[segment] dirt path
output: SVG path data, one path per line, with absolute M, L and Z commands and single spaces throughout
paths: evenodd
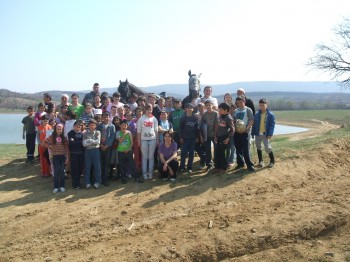
M 300 153 L 293 158 L 278 162 L 273 169 L 263 168 L 254 173 L 230 171 L 224 174 L 209 174 L 197 172 L 190 176 L 180 175 L 176 184 L 158 180 L 140 184 L 130 182 L 125 185 L 115 182 L 109 187 L 92 190 L 68 190 L 64 193 L 53 195 L 51 191 L 52 181 L 35 176 L 39 166 L 26 166 L 21 159 L 2 165 L 0 176 L 0 261 L 277 261 L 350 261 L 350 153 L 350 140 L 335 140 L 330 143 L 323 145 L 311 155 Z M 324 123 L 315 131 L 309 130 L 309 136 L 317 135 L 318 130 L 331 130 L 329 123 Z M 6 173 L 8 169 L 16 172 Z

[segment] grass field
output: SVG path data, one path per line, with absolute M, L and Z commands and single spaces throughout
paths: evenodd
M 281 121 L 286 122 L 290 121 L 293 122 L 310 122 L 310 119 L 316 119 L 322 121 L 326 121 L 332 124 L 340 125 L 344 123 L 350 125 L 350 110 L 295 110 L 293 111 L 274 111 L 275 116 L 277 121 Z

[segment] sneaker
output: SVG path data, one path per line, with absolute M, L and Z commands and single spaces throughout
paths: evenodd
M 200 165 L 198 169 L 201 170 L 205 168 L 205 165 Z
M 214 169 L 215 167 L 212 165 L 207 167 L 207 171 L 210 171 Z
M 89 189 L 91 186 L 91 184 L 87 184 L 86 187 L 86 189 Z
M 53 192 L 54 194 L 58 192 L 60 190 L 58 188 L 54 188 Z
M 65 188 L 63 187 L 61 187 L 60 190 L 61 192 L 65 192 Z
M 78 187 L 74 187 L 73 189 L 78 190 L 80 189 L 79 185 Z
M 243 166 L 237 165 L 234 169 L 234 171 L 239 170 L 243 168 Z
M 273 161 L 272 163 L 271 161 L 268 166 L 270 168 L 272 168 L 274 165 Z
M 148 180 L 149 178 L 148 179 L 148 174 L 143 174 L 143 176 L 144 180 Z
M 248 170 L 253 172 L 257 170 L 252 166 L 250 166 L 249 165 Z
M 168 180 L 168 178 L 164 178 L 161 180 L 166 181 Z
M 258 167 L 263 168 L 265 166 L 263 161 L 260 161 L 258 165 Z
M 187 173 L 190 174 L 193 172 L 190 168 Z
M 108 182 L 104 182 L 103 185 L 106 187 L 110 185 L 111 184 L 107 181 Z
M 153 174 L 151 173 L 148 174 L 149 180 L 152 180 L 153 178 Z
M 176 178 L 170 178 L 171 183 L 172 182 L 176 182 Z
M 180 173 L 184 173 L 186 170 L 183 168 L 181 168 L 180 171 Z
M 94 186 L 97 190 L 99 187 L 99 183 L 95 183 Z

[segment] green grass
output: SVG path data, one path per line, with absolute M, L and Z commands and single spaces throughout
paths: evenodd
M 332 124 L 340 125 L 344 123 L 350 125 L 350 110 L 297 110 L 295 111 L 273 111 L 276 117 L 276 121 L 291 122 L 310 122 L 310 119 L 315 119 L 328 122 Z
M 350 126 L 344 128 L 340 128 L 324 133 L 323 135 L 311 138 L 308 138 L 296 141 L 289 141 L 289 137 L 273 138 L 272 143 L 273 148 L 276 153 L 281 159 L 285 159 L 298 158 L 298 153 L 303 152 L 312 152 L 325 144 L 330 143 L 336 139 L 340 139 L 344 138 L 350 140 Z

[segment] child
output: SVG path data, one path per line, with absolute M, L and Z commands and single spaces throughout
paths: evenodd
M 68 136 L 68 134 L 72 129 L 73 131 L 74 125 L 74 124 L 76 121 L 76 114 L 72 111 L 68 110 L 66 114 L 67 118 L 66 122 L 64 126 L 64 134 L 67 140 Z
M 180 140 L 179 136 L 180 122 L 181 119 L 185 114 L 184 110 L 181 107 L 181 100 L 177 99 L 175 99 L 174 102 L 174 111 L 172 111 L 170 118 L 169 116 L 169 121 L 172 123 L 174 132 L 174 140 L 177 144 L 179 148 L 180 146 Z
M 236 161 L 235 155 L 236 150 L 235 149 L 233 136 L 230 136 L 230 140 L 227 152 L 227 156 L 228 166 L 231 167 L 233 166 L 235 161 Z M 230 111 L 229 113 L 233 119 L 233 115 L 236 108 L 237 108 L 235 103 L 232 103 L 230 106 Z
M 85 160 L 85 184 L 87 189 L 91 188 L 90 179 L 90 174 L 91 168 L 93 165 L 95 177 L 94 186 L 97 190 L 101 183 L 101 178 L 100 155 L 100 151 L 99 151 L 101 135 L 100 131 L 96 130 L 97 122 L 92 118 L 89 123 L 88 128 L 83 135 L 83 145 L 85 148 L 84 158 Z
M 120 163 L 124 163 L 121 166 L 121 176 L 122 182 L 123 184 L 127 183 L 127 172 L 130 167 L 131 167 L 131 174 L 136 178 L 133 166 L 134 166 L 133 156 L 132 152 L 133 142 L 133 138 L 131 132 L 127 130 L 128 124 L 127 120 L 122 120 L 121 122 L 120 129 L 121 130 L 116 133 L 116 138 L 118 141 L 118 159 Z
M 66 139 L 63 133 L 63 124 L 57 124 L 51 136 L 50 136 L 42 142 L 42 144 L 48 146 L 52 155 L 53 162 L 54 168 L 54 188 L 53 193 L 57 193 L 58 191 L 65 192 L 65 175 L 64 168 L 68 161 L 68 144 Z
M 172 123 L 167 120 L 168 115 L 166 111 L 161 111 L 160 115 L 160 119 L 158 128 L 159 136 L 159 143 L 162 143 L 163 141 L 163 133 L 166 131 L 170 131 L 168 132 L 173 133 L 173 127 Z
M 101 166 L 102 182 L 104 186 L 109 186 L 108 175 L 111 159 L 111 154 L 115 137 L 115 127 L 109 120 L 109 112 L 104 112 L 102 115 L 102 121 L 103 122 L 98 125 L 97 130 L 100 131 L 101 135 L 100 146 L 100 160 Z
M 46 147 L 42 143 L 46 138 L 47 133 L 46 135 L 47 130 L 51 130 L 52 128 L 48 123 L 48 119 L 46 114 L 44 114 L 41 118 L 41 123 L 38 127 L 39 140 L 40 142 L 38 146 L 40 158 L 41 170 L 41 176 L 47 179 L 50 175 L 50 164 L 49 160 L 48 151 Z
M 252 111 L 249 107 L 245 106 L 245 97 L 237 96 L 236 101 L 237 108 L 234 112 L 234 121 L 236 124 L 237 120 L 242 120 L 245 126 L 245 131 L 242 133 L 238 132 L 237 127 L 234 136 L 234 142 L 236 150 L 237 158 L 237 165 L 234 170 L 239 170 L 243 168 L 245 163 L 250 171 L 255 171 L 254 164 L 251 162 L 249 150 L 249 143 L 248 134 L 254 122 L 254 116 Z
M 206 134 L 207 130 L 207 127 L 205 121 L 202 121 L 202 118 L 205 112 L 205 107 L 204 103 L 200 102 L 199 102 L 197 106 L 197 111 L 195 114 L 197 117 L 200 124 L 199 125 L 199 130 L 200 130 L 199 134 L 200 138 L 198 142 L 195 145 L 195 150 L 200 158 L 200 164 L 199 169 L 201 170 L 205 167 L 206 155 L 206 149 L 205 144 L 207 136 Z
M 41 120 L 42 116 L 46 114 L 45 109 L 45 104 L 43 103 L 39 103 L 37 107 L 38 109 L 34 116 L 34 124 L 36 128 L 36 131 L 38 131 L 38 128 L 41 124 Z M 39 144 L 40 144 L 39 133 L 40 132 L 37 132 L 36 141 L 37 139 L 38 147 L 38 157 L 40 157 Z
M 27 111 L 28 115 L 27 116 L 23 118 L 22 122 L 23 126 L 23 139 L 27 140 L 26 141 L 26 143 L 27 155 L 26 153 L 27 158 L 26 163 L 30 163 L 33 164 L 34 160 L 35 145 L 36 133 L 34 122 L 34 110 L 32 106 L 28 106 Z
M 143 111 L 144 110 L 140 107 L 137 107 L 135 110 L 136 117 L 132 120 L 133 124 L 131 125 L 135 125 L 135 133 L 136 131 L 134 138 L 134 144 L 133 148 L 134 156 L 135 167 L 135 171 L 138 175 L 141 171 L 141 151 L 137 141 L 137 124 L 138 120 L 142 117 Z
M 161 143 L 159 147 L 160 165 L 158 169 L 159 173 L 160 173 L 162 178 L 166 180 L 170 177 L 170 181 L 175 182 L 176 180 L 176 175 L 178 168 L 179 164 L 177 160 L 177 146 L 176 142 L 174 142 L 172 138 L 172 134 L 168 131 L 165 131 L 163 135 L 164 135 L 164 139 L 162 143 Z
M 109 179 L 114 179 L 112 178 L 119 179 L 120 177 L 120 166 L 118 160 L 118 156 L 117 152 L 118 142 L 115 138 L 112 146 L 111 155 L 110 166 L 109 175 Z M 116 132 L 120 130 L 120 123 L 121 121 L 118 116 L 115 116 L 112 120 L 112 124 L 113 124 L 115 128 L 115 132 Z M 117 176 L 115 177 L 113 177 L 113 171 L 116 167 L 117 172 Z
M 67 116 L 66 114 L 68 110 L 68 105 L 61 105 L 60 108 L 60 113 L 58 113 L 57 118 L 58 118 L 58 122 L 56 123 L 60 123 L 65 124 L 66 120 L 67 120 Z
M 188 153 L 188 164 L 187 162 L 188 170 L 187 168 L 189 174 L 192 173 L 193 165 L 194 153 L 196 140 L 198 140 L 199 133 L 198 132 L 198 120 L 197 116 L 193 115 L 194 108 L 192 104 L 188 102 L 185 109 L 187 114 L 181 118 L 179 133 L 180 141 L 182 145 L 181 152 L 181 157 L 180 168 L 181 172 L 185 172 L 185 160 Z
M 85 129 L 88 129 L 89 123 L 92 119 L 94 119 L 93 109 L 92 104 L 88 103 L 86 103 L 85 106 L 85 110 L 82 114 L 80 118 L 80 120 L 82 120 L 85 124 Z
M 262 149 L 261 142 L 265 143 L 264 144 L 265 151 L 269 154 L 270 162 L 268 166 L 270 169 L 275 165 L 275 160 L 271 145 L 270 140 L 273 135 L 275 126 L 275 117 L 273 113 L 268 110 L 266 99 L 259 99 L 259 106 L 260 110 L 255 114 L 254 119 L 254 123 L 252 129 L 252 136 L 255 136 L 255 143 L 257 148 L 257 152 L 259 160 L 259 167 L 264 167 L 264 164 L 262 156 Z
M 229 113 L 230 107 L 227 103 L 222 103 L 218 106 L 219 112 L 219 117 L 217 123 L 215 127 L 215 132 L 216 136 L 215 136 L 214 140 L 217 145 L 214 159 L 215 161 L 215 168 L 225 170 L 226 172 L 228 165 L 227 159 L 225 155 L 227 151 L 229 145 L 230 139 L 233 135 L 234 130 L 233 123 L 233 119 Z
M 206 125 L 206 136 L 205 138 L 202 131 L 203 140 L 205 141 L 205 150 L 207 171 L 209 171 L 214 168 L 212 161 L 212 142 L 214 146 L 214 156 L 216 149 L 216 145 L 214 141 L 215 135 L 215 126 L 217 125 L 218 117 L 218 113 L 212 109 L 214 106 L 213 101 L 209 100 L 208 99 L 205 103 L 206 112 L 203 114 L 202 119 L 202 123 L 203 125 L 203 121 Z
M 158 122 L 156 118 L 152 114 L 152 105 L 149 104 L 145 106 L 145 111 L 143 116 L 138 120 L 137 124 L 137 128 L 138 144 L 141 149 L 142 157 L 142 169 L 144 180 L 153 179 L 154 159 L 154 155 L 155 151 L 158 141 Z
M 81 189 L 80 178 L 83 172 L 84 154 L 83 138 L 83 134 L 81 131 L 83 124 L 81 120 L 78 120 L 74 122 L 73 130 L 71 130 L 68 134 L 68 138 L 69 148 L 71 167 L 72 185 L 74 189 Z

